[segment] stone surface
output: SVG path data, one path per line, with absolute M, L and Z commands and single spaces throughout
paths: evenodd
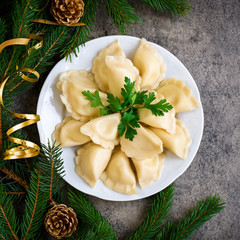
M 138 37 L 143 37 L 164 47 L 176 56 L 187 68 L 195 80 L 200 92 L 205 117 L 203 138 L 198 152 L 192 163 L 185 173 L 175 181 L 175 193 L 171 215 L 172 220 L 178 220 L 191 208 L 199 201 L 210 195 L 218 194 L 226 203 L 226 208 L 205 224 L 194 233 L 195 239 L 236 240 L 240 238 L 240 168 L 239 154 L 240 128 L 239 99 L 240 57 L 239 43 L 240 35 L 240 5 L 239 0 L 191 1 L 192 9 L 187 17 L 174 17 L 168 14 L 161 14 L 140 2 L 132 0 L 131 2 L 143 22 L 135 25 L 133 29 L 128 29 L 126 34 Z M 144 218 L 145 213 L 152 203 L 154 196 L 142 200 L 127 202 L 112 202 L 90 197 L 91 201 L 112 224 L 113 228 L 117 231 L 119 239 L 124 239 L 136 229 Z M 97 22 L 92 33 L 93 39 L 102 36 L 120 34 L 107 15 L 106 11 L 102 6 L 97 16 Z M 31 91 L 25 95 L 27 99 L 21 99 L 22 104 L 25 104 L 25 109 L 30 109 L 35 112 L 38 94 L 43 80 Z M 32 129 L 30 133 L 36 136 L 36 129 Z M 30 103 L 27 101 L 30 97 L 36 100 Z

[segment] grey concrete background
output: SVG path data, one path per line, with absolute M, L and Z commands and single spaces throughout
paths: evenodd
M 143 22 L 135 25 L 133 29 L 127 29 L 127 35 L 145 38 L 162 46 L 174 54 L 187 68 L 194 78 L 199 89 L 204 110 L 205 123 L 202 141 L 198 153 L 190 166 L 184 174 L 175 181 L 175 194 L 170 219 L 179 220 L 191 208 L 195 205 L 198 200 L 202 200 L 211 195 L 218 194 L 226 203 L 226 208 L 196 231 L 193 239 L 205 240 L 210 239 L 225 240 L 229 239 L 234 240 L 240 239 L 240 161 L 239 156 L 240 122 L 239 105 L 240 51 L 239 47 L 240 31 L 240 0 L 214 0 L 191 1 L 192 10 L 186 18 L 172 16 L 168 14 L 161 14 L 137 0 L 131 2 Z M 153 202 L 154 196 L 145 199 L 128 202 L 112 202 L 90 197 L 89 198 L 100 211 L 110 222 L 119 235 L 119 239 L 124 239 L 136 229 L 144 218 L 146 212 Z M 101 5 L 97 17 L 97 23 L 92 33 L 93 39 L 102 36 L 120 34 L 107 15 L 106 11 Z M 25 109 L 35 109 L 41 86 L 40 82 L 35 88 L 25 95 L 26 100 L 20 99 Z M 29 98 L 35 99 L 35 103 L 29 103 Z M 34 129 L 31 135 L 36 135 Z

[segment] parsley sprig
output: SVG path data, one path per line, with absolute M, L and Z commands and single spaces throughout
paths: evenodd
M 120 112 L 122 116 L 120 124 L 118 125 L 119 135 L 123 137 L 124 133 L 126 138 L 132 141 L 137 132 L 136 128 L 140 128 L 139 120 L 138 109 L 145 108 L 149 109 L 153 115 L 158 116 L 164 116 L 164 113 L 167 112 L 173 108 L 165 99 L 163 99 L 156 103 L 152 103 L 156 98 L 154 92 L 149 92 L 146 90 L 140 92 L 135 90 L 134 83 L 127 77 L 125 77 L 125 81 L 124 88 L 121 88 L 121 96 L 124 98 L 121 101 L 120 98 L 114 96 L 113 94 L 107 93 L 107 102 L 110 103 L 106 106 L 102 103 L 98 89 L 93 93 L 88 90 L 81 93 L 91 102 L 91 107 L 99 107 L 100 115 L 102 116 L 115 113 Z

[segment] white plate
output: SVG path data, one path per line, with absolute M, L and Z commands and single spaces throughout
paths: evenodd
M 138 193 L 134 195 L 128 195 L 117 193 L 108 188 L 99 180 L 94 188 L 89 187 L 75 172 L 75 166 L 74 161 L 75 153 L 77 148 L 63 148 L 63 154 L 65 174 L 64 178 L 70 185 L 83 192 L 103 199 L 115 201 L 124 201 L 141 199 L 156 193 L 168 186 L 186 170 L 192 161 L 198 150 L 202 135 L 203 127 L 203 110 L 201 105 L 199 92 L 194 80 L 188 71 L 178 59 L 168 51 L 156 44 L 152 43 L 162 56 L 164 61 L 167 66 L 166 78 L 174 77 L 181 80 L 188 86 L 189 86 L 201 107 L 192 111 L 178 114 L 177 118 L 184 122 L 190 133 L 192 140 L 192 145 L 191 145 L 186 159 L 182 160 L 169 152 L 167 152 L 165 163 L 160 179 L 148 187 L 142 190 L 138 187 Z M 61 122 L 65 114 L 65 110 L 59 96 L 60 92 L 56 87 L 58 76 L 61 72 L 72 70 L 79 70 L 84 69 L 91 72 L 92 62 L 98 52 L 116 40 L 119 40 L 121 47 L 128 58 L 133 59 L 134 55 L 139 43 L 139 38 L 127 36 L 109 36 L 92 40 L 86 43 L 84 47 L 80 47 L 80 52 L 77 57 L 72 56 L 72 63 L 63 59 L 56 64 L 49 74 L 42 88 L 38 102 L 36 113 L 40 115 L 41 121 L 37 124 L 41 142 L 45 144 L 51 139 L 51 135 L 54 130 L 56 125 Z

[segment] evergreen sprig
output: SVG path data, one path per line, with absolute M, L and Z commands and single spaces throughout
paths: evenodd
M 41 233 L 40 229 L 43 223 L 43 218 L 47 208 L 48 197 L 47 196 L 42 190 L 41 192 L 41 185 L 42 177 L 39 170 L 33 170 L 31 176 L 30 184 L 30 188 L 28 189 L 27 190 L 27 194 L 25 202 L 25 210 L 23 216 L 21 220 L 21 236 L 21 240 L 38 238 L 38 237 Z
M 38 156 L 38 161 L 39 167 L 41 174 L 41 180 L 40 184 L 41 188 L 41 191 L 47 195 L 49 200 L 53 200 L 57 194 L 61 192 L 61 190 L 64 185 L 64 180 L 61 178 L 64 177 L 63 159 L 61 157 L 62 151 L 59 147 L 54 144 L 52 146 L 49 141 L 47 145 L 42 144 L 41 152 L 39 158 Z
M 114 230 L 112 229 L 110 224 L 100 213 L 93 205 L 90 201 L 85 198 L 79 191 L 75 190 L 69 190 L 68 193 L 68 198 L 70 205 L 74 210 L 81 221 L 87 224 L 92 230 L 94 235 L 94 239 L 117 239 L 116 234 Z
M 125 34 L 127 26 L 131 28 L 132 27 L 134 23 L 143 21 L 137 16 L 137 15 L 133 7 L 125 0 L 105 0 L 106 5 L 108 13 L 108 14 L 112 19 L 115 24 L 118 28 L 121 33 L 124 34 Z
M 129 240 L 135 240 L 133 239 L 143 240 L 154 239 L 154 238 L 160 230 L 162 224 L 165 223 L 167 217 L 170 210 L 172 206 L 172 200 L 174 193 L 174 184 L 172 184 L 157 194 L 156 195 L 153 203 L 151 207 L 147 213 L 144 220 L 140 226 L 138 228 L 128 239 Z
M 90 0 L 92 1 L 84 0 L 84 4 L 85 2 L 84 13 L 80 21 L 84 23 L 86 25 L 79 27 L 74 27 L 72 31 L 73 33 L 69 36 L 71 36 L 64 46 L 63 44 L 63 46 L 61 52 L 61 57 L 65 56 L 71 60 L 71 53 L 73 53 L 76 57 L 79 51 L 79 45 L 84 45 L 86 41 L 90 40 L 92 30 L 94 25 L 96 21 L 96 15 L 98 7 L 98 0 Z
M 211 196 L 202 201 L 199 201 L 194 208 L 187 213 L 182 220 L 181 220 L 176 223 L 171 222 L 166 225 L 156 238 L 158 240 L 163 240 L 167 239 L 172 240 L 176 240 L 185 239 L 192 235 L 193 232 L 197 229 L 201 227 L 206 221 L 210 220 L 213 216 L 219 212 L 224 208 L 225 208 L 225 202 L 215 195 L 213 197 Z
M 192 8 L 191 7 L 189 4 L 189 0 L 160 0 L 162 1 L 154 0 L 139 0 L 143 2 L 144 2 L 150 6 L 154 9 L 158 11 L 163 12 L 167 11 L 171 13 L 176 16 L 177 15 L 186 16 L 188 11 Z
M 4 189 L 2 185 L 0 183 L 0 237 L 3 239 L 14 239 L 14 240 L 18 239 L 18 236 L 17 236 L 19 229 L 19 221 L 15 213 L 12 202 L 6 193 L 4 193 Z

